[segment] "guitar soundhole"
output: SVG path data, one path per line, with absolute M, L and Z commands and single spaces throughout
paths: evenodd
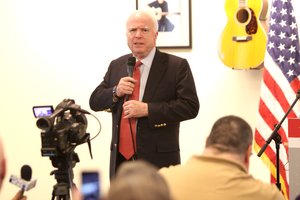
M 237 13 L 236 18 L 237 16 L 237 20 L 241 23 L 244 23 L 248 21 L 249 17 L 249 14 L 247 10 L 245 9 L 240 9 Z

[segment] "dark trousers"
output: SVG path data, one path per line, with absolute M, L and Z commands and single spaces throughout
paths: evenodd
M 136 160 L 136 157 L 135 156 L 131 157 L 128 161 L 120 152 L 118 152 L 116 162 L 116 171 L 118 171 L 118 169 L 121 165 L 122 163 Z

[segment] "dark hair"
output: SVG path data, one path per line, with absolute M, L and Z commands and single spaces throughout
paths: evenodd
M 241 154 L 246 153 L 248 148 L 252 143 L 253 139 L 253 135 L 252 130 L 250 126 L 246 121 L 239 117 L 231 115 L 220 118 L 214 124 L 208 137 L 206 143 L 206 147 L 212 147 L 224 152 L 229 152 Z

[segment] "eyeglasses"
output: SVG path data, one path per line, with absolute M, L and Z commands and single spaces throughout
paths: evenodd
M 131 35 L 136 35 L 137 33 L 138 32 L 143 35 L 146 35 L 150 33 L 150 28 L 144 27 L 146 28 L 130 28 L 128 29 L 128 33 Z

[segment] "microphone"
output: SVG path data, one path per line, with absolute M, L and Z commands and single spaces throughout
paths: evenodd
M 128 76 L 132 77 L 133 76 L 133 72 L 136 61 L 136 58 L 131 56 L 131 57 L 128 58 L 127 65 L 127 70 Z
M 22 197 L 24 192 L 29 190 L 35 187 L 37 180 L 35 180 L 31 181 L 32 171 L 31 167 L 28 165 L 23 165 L 21 169 L 21 178 L 18 177 L 14 175 L 11 175 L 9 179 L 9 182 L 15 185 L 20 188 L 22 192 Z
M 30 181 L 32 176 L 32 170 L 30 166 L 28 165 L 23 165 L 21 169 L 21 178 L 27 181 Z
M 132 77 L 133 76 L 133 72 L 136 61 L 136 58 L 132 56 L 128 58 L 127 65 L 127 70 L 128 76 Z M 126 95 L 125 100 L 127 101 L 129 99 L 129 95 Z

